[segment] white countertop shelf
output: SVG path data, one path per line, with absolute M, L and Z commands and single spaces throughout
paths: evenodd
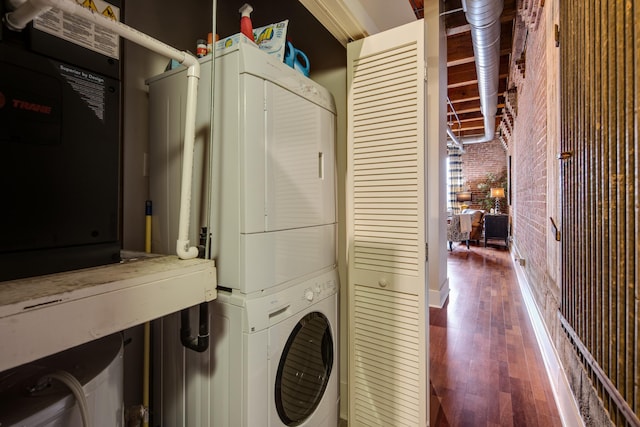
M 216 298 L 216 270 L 214 261 L 201 259 L 181 260 L 175 256 L 123 253 L 124 262 L 116 264 L 10 281 L 0 282 L 0 372 L 40 358 L 143 323 Z

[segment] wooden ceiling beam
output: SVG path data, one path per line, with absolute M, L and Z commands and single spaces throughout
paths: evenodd
M 454 88 L 448 90 L 448 96 L 451 103 L 453 104 L 471 101 L 478 100 L 480 96 L 479 91 L 477 84 L 468 85 Z M 501 94 L 506 91 L 506 79 L 500 79 L 498 87 L 498 93 Z
M 483 122 L 483 117 L 479 114 L 474 114 L 472 118 L 470 115 L 465 115 L 465 118 L 460 118 L 460 115 L 459 118 L 459 122 L 465 126 L 466 127 L 467 125 L 471 126 L 475 123 L 476 124 L 479 122 Z M 455 122 L 458 123 L 457 119 Z
M 467 86 L 464 88 L 457 88 L 453 91 L 448 94 L 450 101 L 454 106 L 457 109 L 456 105 L 460 103 L 472 102 L 476 101 L 478 104 L 480 99 L 478 90 L 477 86 L 471 85 L 473 86 Z
M 458 129 L 454 127 L 450 128 L 455 136 L 463 138 L 465 137 L 484 136 L 484 125 L 480 125 L 482 126 L 477 126 L 465 128 Z M 498 132 L 499 124 L 496 124 L 496 132 Z
M 482 117 L 480 110 L 475 110 L 477 111 L 469 111 L 455 115 L 451 112 L 448 113 L 448 121 L 453 121 L 457 122 L 459 118 L 461 123 L 466 121 L 478 119 L 478 118 Z
M 448 88 L 454 88 L 466 85 L 477 84 L 477 77 L 475 63 L 470 61 L 469 63 L 461 64 L 454 66 L 448 67 L 447 72 L 447 76 Z M 500 57 L 499 77 L 500 79 L 507 78 L 509 73 L 509 56 L 505 55 Z
M 451 101 L 456 114 L 458 115 L 470 112 L 480 112 L 480 105 L 479 100 L 476 100 L 460 102 L 456 100 L 456 102 Z M 450 114 L 453 114 L 453 111 L 450 110 Z
M 475 64 L 474 62 L 467 62 L 469 63 L 460 64 L 455 66 L 451 66 L 447 68 L 447 80 L 448 88 L 453 88 L 468 84 L 477 84 L 477 76 Z
M 484 123 L 482 120 L 477 122 L 473 125 L 465 126 L 461 129 L 460 130 L 464 132 L 466 132 L 476 130 L 483 131 L 484 129 Z M 457 129 L 454 127 L 451 129 L 454 131 L 454 135 Z
M 484 117 L 480 116 L 473 119 L 467 119 L 467 120 L 459 122 L 455 119 L 447 121 L 450 126 L 453 131 L 461 129 L 463 130 L 478 129 L 482 129 L 484 126 Z M 496 117 L 495 122 L 496 128 L 501 123 L 502 119 L 501 117 Z
M 466 131 L 462 130 L 464 131 L 456 132 L 454 130 L 454 134 L 459 138 L 463 139 L 469 137 L 479 137 L 484 135 L 483 131 L 474 130 L 470 130 Z
M 454 104 L 455 112 L 459 117 L 464 114 L 475 113 L 481 114 L 480 106 L 479 102 L 469 101 L 471 102 L 458 103 Z M 498 105 L 498 109 L 503 109 L 505 104 L 499 101 Z M 447 114 L 450 116 L 454 116 L 454 114 L 450 109 Z

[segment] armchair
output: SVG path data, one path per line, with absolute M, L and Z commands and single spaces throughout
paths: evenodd
M 469 240 L 477 241 L 476 242 L 478 245 L 481 239 L 482 241 L 483 227 L 485 211 L 481 210 L 471 209 L 466 209 L 461 212 L 464 214 L 471 214 L 471 226 L 472 228 L 469 236 Z
M 448 224 L 447 231 L 447 238 L 450 252 L 452 249 L 452 242 L 466 242 L 467 249 L 469 249 L 469 239 L 471 228 L 470 214 L 457 214 L 452 216 Z M 462 216 L 467 217 L 461 221 Z M 464 227 L 464 223 L 468 224 Z

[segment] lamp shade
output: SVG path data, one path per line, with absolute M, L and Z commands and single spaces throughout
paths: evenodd
M 500 188 L 502 187 L 498 188 L 491 188 L 490 191 L 490 197 L 495 198 L 504 198 L 505 196 L 504 188 Z
M 471 201 L 472 199 L 472 193 L 468 191 L 462 191 L 464 192 L 460 192 L 456 193 L 456 197 L 457 201 L 463 202 L 464 201 Z

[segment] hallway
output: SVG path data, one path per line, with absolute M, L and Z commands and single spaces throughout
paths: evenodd
M 561 423 L 544 365 L 524 304 L 508 252 L 503 246 L 486 248 L 472 244 L 469 251 L 464 245 L 454 244 L 453 252 L 448 252 L 450 295 L 443 309 L 430 308 L 430 412 L 431 426 L 560 426 Z

